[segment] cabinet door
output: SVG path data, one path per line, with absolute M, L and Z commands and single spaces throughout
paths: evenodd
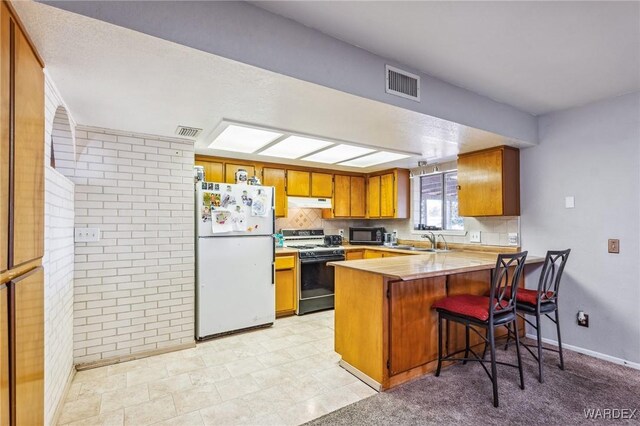
M 13 364 L 15 383 L 14 395 L 15 401 L 15 425 L 41 425 L 44 421 L 44 277 L 43 268 L 39 267 L 11 282 L 11 297 L 14 308 L 13 335 L 12 352 L 15 356 Z
M 288 270 L 284 270 L 276 271 L 276 314 L 280 314 L 293 312 L 296 308 L 295 291 L 295 269 L 290 269 Z
M 403 282 L 389 282 L 390 290 L 389 313 L 390 329 L 390 376 L 427 363 L 437 359 L 437 342 L 438 336 L 436 311 L 431 309 L 432 304 L 446 296 L 446 276 Z
M 246 165 L 226 163 L 225 166 L 225 183 L 235 183 L 235 174 L 237 170 L 242 169 L 247 171 L 249 177 L 255 176 L 255 167 L 251 165 Z
M 332 201 L 333 203 L 334 217 L 349 217 L 350 215 L 351 194 L 350 185 L 350 177 L 342 175 L 335 175 L 335 193 Z
M 10 62 L 10 36 L 9 32 L 10 28 L 10 18 L 6 4 L 3 1 L 0 5 L 0 272 L 5 272 L 8 268 L 8 258 L 9 238 L 8 234 L 9 226 L 9 177 L 10 173 L 9 164 L 9 84 Z M 2 419 L 0 419 L 0 424 L 5 424 Z
M 262 171 L 262 184 L 266 186 L 271 186 L 275 187 L 275 213 L 276 217 L 287 217 L 287 210 L 286 181 L 286 171 L 283 169 L 268 168 L 264 167 Z
M 351 187 L 350 202 L 350 217 L 365 217 L 366 213 L 365 190 L 365 178 L 363 177 L 352 176 L 350 180 Z
M 380 177 L 380 217 L 394 217 L 395 212 L 394 195 L 394 187 L 395 181 L 393 173 L 388 173 Z
M 13 261 L 9 267 L 43 257 L 44 245 L 44 82 L 43 70 L 26 38 L 18 28 L 14 26 L 15 60 L 14 81 L 15 86 L 14 107 L 15 124 L 14 133 L 14 159 L 13 180 L 14 194 L 13 203 L 14 207 L 13 218 Z
M 459 157 L 458 162 L 458 190 L 459 216 L 490 216 L 503 214 L 502 175 L 502 150 L 489 150 Z
M 365 249 L 363 258 L 366 259 L 378 258 L 382 258 L 383 257 L 383 253 L 378 251 L 370 250 L 366 250 Z
M 305 171 L 289 170 L 287 172 L 287 196 L 300 196 L 305 197 L 310 195 L 310 173 Z
M 313 172 L 311 174 L 311 197 L 329 198 L 333 196 L 333 175 L 329 174 Z
M 205 181 L 210 182 L 224 182 L 224 166 L 222 162 L 207 161 L 200 159 L 195 160 L 195 165 L 202 166 L 204 167 L 205 175 Z
M 6 285 L 0 285 L 0 424 L 5 425 L 9 425 L 9 335 L 8 312 L 8 291 Z
M 346 260 L 354 260 L 363 259 L 364 253 L 364 251 L 362 250 L 355 251 L 349 250 L 350 251 L 346 251 Z
M 368 194 L 368 198 L 369 218 L 376 218 L 380 217 L 380 183 L 381 179 L 380 176 L 369 177 Z

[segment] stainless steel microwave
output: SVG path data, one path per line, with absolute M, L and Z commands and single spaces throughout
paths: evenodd
M 379 245 L 383 245 L 384 239 L 385 227 L 349 227 L 349 243 L 352 244 Z

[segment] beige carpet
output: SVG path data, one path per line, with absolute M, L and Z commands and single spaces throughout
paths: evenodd
M 500 407 L 493 408 L 491 383 L 479 364 L 456 365 L 442 371 L 440 378 L 430 375 L 348 406 L 308 423 L 312 425 L 421 425 L 430 424 L 507 425 L 511 424 L 532 425 L 550 424 L 557 425 L 580 424 L 640 424 L 640 371 L 565 350 L 565 370 L 561 371 L 557 366 L 558 360 L 557 354 L 545 350 L 544 375 L 545 382 L 541 385 L 537 380 L 537 365 L 531 356 L 523 349 L 523 359 L 525 379 L 525 390 L 519 389 L 517 369 L 498 365 Z M 586 409 L 622 409 L 637 410 L 633 419 L 606 420 L 602 419 L 587 421 L 584 414 Z M 507 352 L 498 349 L 499 360 L 510 362 L 515 360 L 515 351 L 512 346 Z

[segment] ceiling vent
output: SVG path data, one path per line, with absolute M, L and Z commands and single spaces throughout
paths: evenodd
M 193 138 L 197 138 L 195 137 L 199 136 L 202 131 L 202 129 L 190 127 L 182 126 L 179 125 L 176 130 L 176 134 L 182 137 Z
M 416 75 L 394 67 L 387 65 L 385 66 L 386 74 L 386 93 L 398 96 L 420 102 L 420 77 Z

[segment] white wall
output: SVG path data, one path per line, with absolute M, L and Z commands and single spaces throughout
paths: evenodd
M 73 179 L 76 185 L 75 205 L 76 227 L 96 227 L 102 229 L 100 242 L 76 243 L 74 321 L 74 362 L 79 364 L 111 359 L 194 342 L 194 280 L 193 173 L 194 151 L 193 142 L 182 139 L 172 139 L 78 126 L 76 132 L 77 159 Z
M 45 424 L 53 424 L 57 407 L 64 398 L 65 387 L 73 370 L 73 273 L 74 239 L 73 233 L 74 219 L 74 184 L 60 172 L 49 167 L 52 140 L 57 138 L 56 149 L 59 158 L 65 158 L 64 151 L 73 151 L 72 121 L 65 110 L 63 102 L 53 84 L 47 76 L 45 82 L 45 249 L 43 261 L 45 273 L 45 397 Z
M 540 145 L 521 151 L 522 244 L 531 254 L 542 255 L 549 249 L 572 249 L 560 291 L 560 306 L 563 343 L 636 363 L 640 362 L 640 322 L 638 315 L 640 308 L 640 226 L 640 93 L 635 93 L 540 117 L 539 125 Z M 590 314 L 590 328 L 577 327 L 576 316 L 578 309 Z M 620 238 L 620 254 L 607 254 L 608 238 Z M 575 196 L 575 209 L 565 209 L 565 196 Z M 542 336 L 555 340 L 555 333 L 547 322 Z M 534 287 L 538 280 L 535 274 L 528 277 L 527 286 Z

